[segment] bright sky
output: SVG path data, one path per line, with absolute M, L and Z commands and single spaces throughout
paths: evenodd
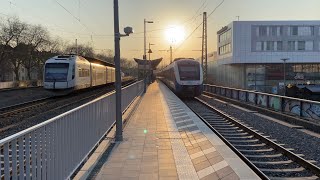
M 113 0 L 1 0 L 0 3 L 0 18 L 6 17 L 4 14 L 18 17 L 25 22 L 33 24 L 41 24 L 47 28 L 53 36 L 58 36 L 73 43 L 77 37 L 79 43 L 87 43 L 92 44 L 97 52 L 109 49 L 113 50 L 114 46 L 113 33 Z M 143 19 L 152 20 L 154 24 L 147 24 L 147 31 L 152 31 L 147 34 L 147 43 L 152 43 L 152 58 L 164 57 L 168 63 L 169 52 L 165 51 L 169 49 L 170 43 L 165 35 L 166 29 L 172 26 L 179 26 L 183 28 L 187 37 L 201 23 L 202 19 L 201 13 L 206 10 L 209 15 L 222 0 L 119 0 L 120 22 L 120 27 L 121 31 L 125 26 L 133 26 L 135 33 L 129 37 L 121 38 L 121 56 L 130 59 L 135 58 L 142 58 L 143 52 Z M 320 4 L 319 0 L 226 0 L 211 16 L 208 20 L 208 52 L 216 51 L 216 32 L 222 27 L 237 19 L 236 16 L 240 16 L 240 20 L 320 20 L 320 15 L 319 10 Z M 201 56 L 201 39 L 202 27 L 199 27 L 189 39 L 173 45 L 174 51 L 174 57 L 192 57 L 197 58 Z M 62 7 L 55 1 L 57 1 L 64 7 Z

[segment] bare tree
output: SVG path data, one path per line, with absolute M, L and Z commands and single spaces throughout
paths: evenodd
M 19 80 L 19 71 L 20 65 L 21 67 L 23 53 L 19 50 L 24 49 L 26 49 L 18 46 L 22 43 L 23 43 L 23 39 L 24 33 L 25 32 L 27 28 L 27 24 L 20 21 L 18 18 L 14 17 L 15 18 L 8 18 L 7 22 L 3 23 L 1 26 L 0 36 L 1 42 L 4 48 L 1 52 L 0 55 L 0 66 L 1 64 L 5 60 L 7 60 L 12 65 L 13 69 L 14 72 L 16 76 L 16 80 Z
M 40 58 L 36 57 L 39 56 L 38 52 L 43 50 L 46 46 L 50 44 L 50 39 L 48 31 L 43 27 L 39 25 L 29 25 L 25 34 L 24 39 L 24 43 L 29 47 L 26 49 L 26 54 L 27 56 L 23 59 L 22 63 L 25 68 L 26 68 L 27 72 L 28 79 L 31 80 L 31 73 L 33 70 L 37 70 L 37 68 L 34 68 L 40 65 L 37 63 L 41 63 L 40 62 L 36 60 Z
M 94 57 L 94 52 L 93 47 L 87 44 L 88 45 L 83 45 L 81 44 L 77 46 L 75 44 L 67 46 L 65 50 L 64 49 L 64 53 L 69 54 L 76 54 L 78 50 L 78 55 L 92 57 Z

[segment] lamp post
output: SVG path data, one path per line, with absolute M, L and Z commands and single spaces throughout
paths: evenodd
M 146 52 L 146 24 L 149 23 L 153 23 L 153 21 L 147 21 L 145 18 L 144 20 L 144 53 L 143 57 L 144 61 L 144 93 L 146 93 L 146 82 L 147 84 L 146 79 L 146 67 L 147 63 Z
M 151 45 L 155 45 L 156 44 L 149 43 L 149 48 L 148 52 L 149 56 L 149 71 L 148 75 L 149 79 L 149 83 L 151 83 L 152 79 L 151 80 L 152 76 L 151 78 L 153 68 L 152 70 L 151 66 L 151 56 L 152 50 L 151 49 Z
M 114 59 L 115 67 L 116 83 L 115 81 L 116 99 L 116 141 L 121 141 L 123 140 L 122 131 L 122 120 L 121 101 L 121 81 L 120 60 L 120 38 L 125 36 L 129 36 L 129 34 L 133 33 L 133 28 L 129 27 L 124 28 L 124 30 L 125 34 L 120 34 L 119 29 L 119 17 L 118 0 L 114 0 L 114 37 L 115 47 L 114 45 L 115 50 L 115 54 Z
M 284 80 L 283 78 L 284 82 L 284 96 L 286 96 L 286 62 L 287 60 L 288 62 L 289 58 L 284 58 L 280 59 L 283 61 L 283 71 L 284 71 L 283 76 Z

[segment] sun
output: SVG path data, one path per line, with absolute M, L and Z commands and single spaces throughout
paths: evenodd
M 171 43 L 172 44 L 177 44 L 181 42 L 185 39 L 185 32 L 184 27 L 180 26 L 170 26 L 165 32 L 165 34 L 167 41 Z

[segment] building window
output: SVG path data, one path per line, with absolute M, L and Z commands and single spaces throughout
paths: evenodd
M 219 42 L 224 42 L 231 39 L 231 29 L 228 30 L 223 33 L 219 35 Z
M 289 33 L 290 31 L 289 35 L 293 36 L 297 36 L 298 34 L 298 26 L 291 26 L 289 29 Z
M 305 45 L 305 41 L 298 41 L 298 50 L 301 51 L 302 50 L 306 50 Z
M 295 51 L 295 41 L 288 41 L 288 51 Z
M 231 43 L 227 44 L 223 46 L 219 47 L 219 55 L 221 55 L 229 53 L 232 51 L 231 48 Z
M 273 51 L 274 49 L 274 42 L 272 41 L 267 41 L 267 45 L 266 50 L 269 51 Z
M 306 41 L 305 44 L 305 50 L 309 51 L 313 51 L 314 47 L 313 49 L 313 41 Z
M 269 33 L 270 36 L 277 36 L 277 26 L 272 26 L 270 27 L 269 28 L 270 32 Z
M 300 26 L 302 27 L 298 27 L 298 35 L 301 36 L 313 36 L 314 34 L 314 27 L 312 26 Z
M 263 42 L 256 42 L 256 51 L 262 51 L 262 46 Z
M 282 51 L 283 49 L 283 42 L 281 41 L 277 41 L 277 51 Z
M 281 27 L 277 27 L 277 36 L 281 36 L 283 33 L 283 27 L 279 26 Z
M 259 29 L 259 36 L 266 36 L 267 34 L 267 26 L 260 26 Z

